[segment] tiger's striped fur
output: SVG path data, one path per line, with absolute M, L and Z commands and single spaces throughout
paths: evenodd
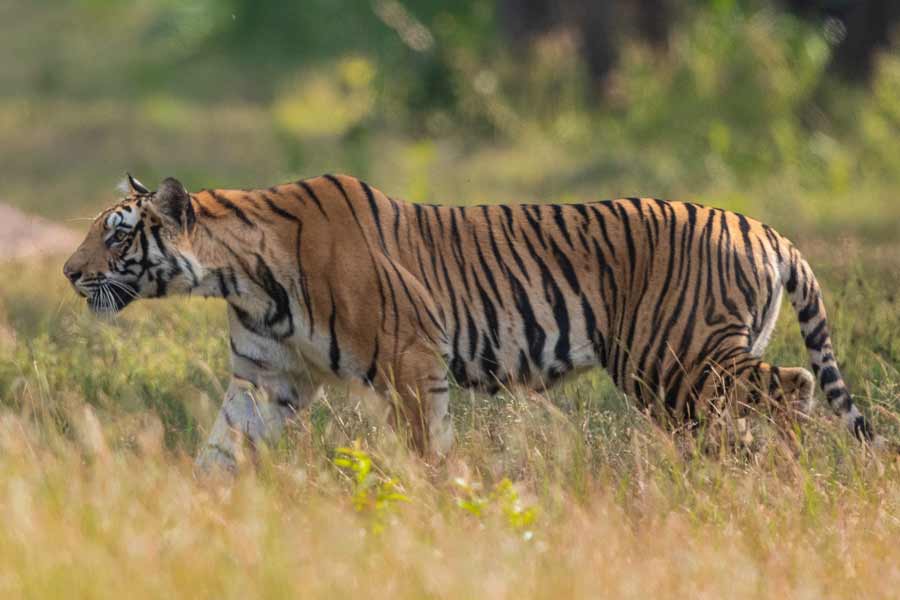
M 400 202 L 350 176 L 326 176 L 255 190 L 204 190 L 190 195 L 172 178 L 152 194 L 135 181 L 130 196 L 101 215 L 64 270 L 96 309 L 119 310 L 134 298 L 183 293 L 224 298 L 228 304 L 234 378 L 204 457 L 231 462 L 245 438 L 253 443 L 277 435 L 286 419 L 309 402 L 323 382 L 334 379 L 358 381 L 382 393 L 396 392 L 395 417 L 407 420 L 416 448 L 444 453 L 453 437 L 447 410 L 449 382 L 493 392 L 508 385 L 544 388 L 567 374 L 596 366 L 604 366 L 618 387 L 644 406 L 659 406 L 679 418 L 696 418 L 709 400 L 729 391 L 752 403 L 766 397 L 808 405 L 816 381 L 806 369 L 777 367 L 761 360 L 785 291 L 798 315 L 813 369 L 832 409 L 859 438 L 872 440 L 872 429 L 854 405 L 835 362 L 820 286 L 796 247 L 770 227 L 736 213 L 694 204 L 634 198 L 566 205 L 435 206 Z

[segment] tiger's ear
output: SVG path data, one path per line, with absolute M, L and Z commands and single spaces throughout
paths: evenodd
M 126 173 L 127 180 L 127 184 L 132 194 L 144 195 L 150 193 L 150 190 L 139 181 L 135 178 L 129 173 Z
M 176 179 L 169 177 L 162 181 L 153 197 L 153 205 L 162 215 L 171 219 L 180 224 L 187 230 L 191 229 L 195 220 L 194 212 L 190 200 L 190 196 L 182 184 Z

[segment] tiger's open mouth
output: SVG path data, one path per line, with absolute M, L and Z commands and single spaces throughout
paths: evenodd
M 102 278 L 78 287 L 78 292 L 85 297 L 89 308 L 94 314 L 106 315 L 118 313 L 139 296 L 137 290 L 129 284 L 108 278 Z

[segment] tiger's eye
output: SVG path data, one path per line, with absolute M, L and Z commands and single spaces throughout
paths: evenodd
M 123 230 L 119 230 L 114 234 L 114 238 L 117 242 L 121 242 L 125 240 L 128 234 L 127 232 Z

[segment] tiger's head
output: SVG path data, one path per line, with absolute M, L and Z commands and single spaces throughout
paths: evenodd
M 157 297 L 188 290 L 195 279 L 188 235 L 193 227 L 195 218 L 190 196 L 180 182 L 172 178 L 165 179 L 156 191 L 151 191 L 129 174 L 125 186 L 125 198 L 99 215 L 92 224 L 84 241 L 64 265 L 63 272 L 78 294 L 85 298 L 91 310 L 99 314 L 114 314 L 140 297 Z

